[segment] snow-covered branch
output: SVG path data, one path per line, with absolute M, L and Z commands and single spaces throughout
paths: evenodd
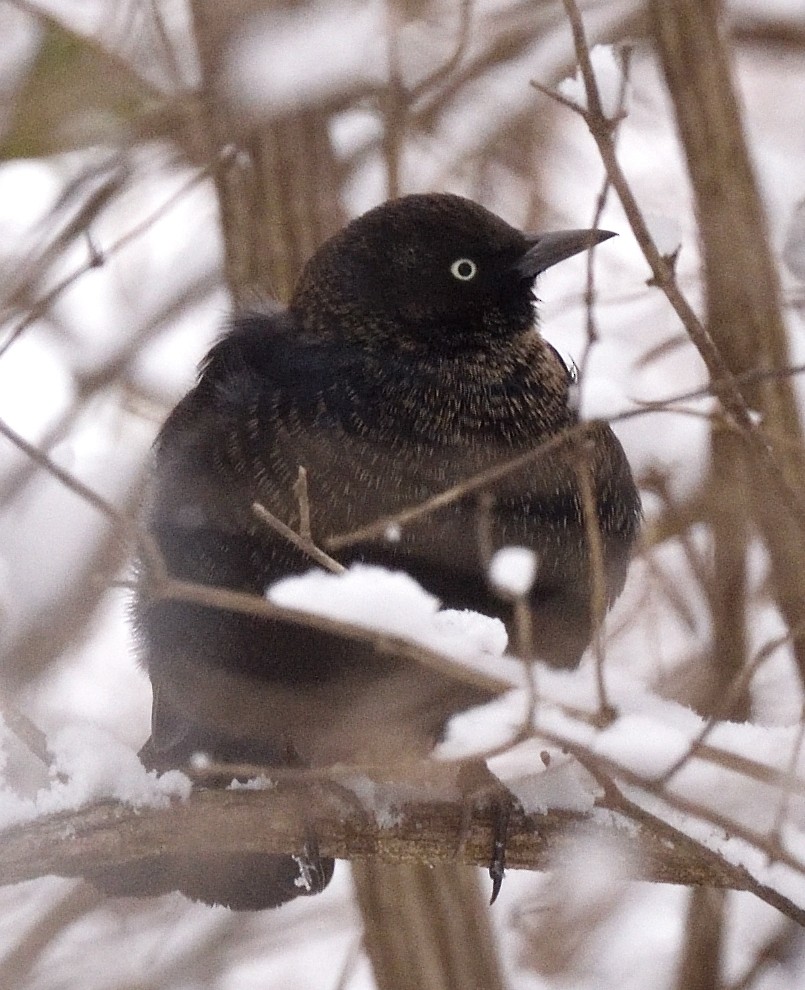
M 490 810 L 475 809 L 467 822 L 462 807 L 452 802 L 409 804 L 381 823 L 375 816 L 346 807 L 342 790 L 320 785 L 301 788 L 281 786 L 266 789 L 196 790 L 187 801 L 173 801 L 168 808 L 136 808 L 107 801 L 73 811 L 54 814 L 5 831 L 0 849 L 0 884 L 10 884 L 51 874 L 90 877 L 109 871 L 124 877 L 127 868 L 147 866 L 151 893 L 173 890 L 172 863 L 178 855 L 203 863 L 204 859 L 235 852 L 292 853 L 302 850 L 310 823 L 314 822 L 322 854 L 343 859 L 374 857 L 393 863 L 417 861 L 432 863 L 455 861 L 482 866 L 488 864 L 492 842 L 493 819 Z M 657 882 L 720 887 L 751 891 L 805 926 L 805 912 L 778 893 L 754 880 L 746 871 L 731 864 L 679 832 L 646 819 L 638 825 L 617 812 L 602 808 L 591 813 L 551 811 L 538 815 L 513 815 L 507 847 L 507 863 L 510 868 L 540 870 L 557 867 L 576 858 L 587 844 L 604 842 L 635 878 Z

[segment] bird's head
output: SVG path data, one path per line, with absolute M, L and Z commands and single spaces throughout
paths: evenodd
M 401 347 L 425 346 L 455 350 L 484 339 L 517 336 L 533 326 L 533 287 L 537 276 L 551 266 L 614 235 L 601 230 L 572 230 L 536 235 L 525 234 L 472 201 L 450 194 L 411 195 L 387 202 L 353 221 L 318 250 L 304 269 L 290 306 L 308 330 L 380 342 L 396 341 Z

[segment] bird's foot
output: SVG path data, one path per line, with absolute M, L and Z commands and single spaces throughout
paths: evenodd
M 322 892 L 328 884 L 333 872 L 333 863 L 332 859 L 322 860 L 319 850 L 318 840 L 312 830 L 308 829 L 302 853 L 293 857 L 299 872 L 294 884 L 300 896 L 311 896 Z
M 492 808 L 493 818 L 493 840 L 488 870 L 492 885 L 490 905 L 494 903 L 500 892 L 505 873 L 506 847 L 510 821 L 513 809 L 520 804 L 514 796 L 488 768 L 482 761 L 473 761 L 465 765 L 459 777 L 459 784 L 464 797 L 462 824 L 462 846 L 468 833 L 470 820 L 474 809 L 482 805 Z

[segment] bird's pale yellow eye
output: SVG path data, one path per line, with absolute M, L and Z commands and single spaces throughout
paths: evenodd
M 460 258 L 453 262 L 450 268 L 452 275 L 456 278 L 462 281 L 469 281 L 473 279 L 477 273 L 478 268 L 475 262 L 467 258 Z

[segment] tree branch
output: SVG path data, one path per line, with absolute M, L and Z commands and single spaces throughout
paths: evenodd
M 394 824 L 379 826 L 371 814 L 359 814 L 351 801 L 346 808 L 340 789 L 324 786 L 289 787 L 281 785 L 265 790 L 196 790 L 188 801 L 172 803 L 168 809 L 134 808 L 108 802 L 46 817 L 4 831 L 0 849 L 0 884 L 11 884 L 51 874 L 89 878 L 109 869 L 124 873 L 127 867 L 152 866 L 155 892 L 171 891 L 170 861 L 180 856 L 203 862 L 204 858 L 232 853 L 299 853 L 313 824 L 322 855 L 345 859 L 373 857 L 385 862 L 433 864 L 455 862 L 485 866 L 489 862 L 495 814 L 489 809 L 475 811 L 468 824 L 461 804 L 446 802 L 409 804 L 396 815 Z M 574 861 L 581 841 L 622 839 L 623 854 L 638 879 L 655 882 L 722 887 L 752 892 L 805 927 L 805 910 L 671 827 L 654 828 L 654 818 L 648 814 L 635 824 L 615 812 L 586 814 L 551 811 L 541 815 L 512 814 L 507 846 L 507 864 L 512 868 L 543 870 Z M 631 815 L 632 802 L 623 808 Z

